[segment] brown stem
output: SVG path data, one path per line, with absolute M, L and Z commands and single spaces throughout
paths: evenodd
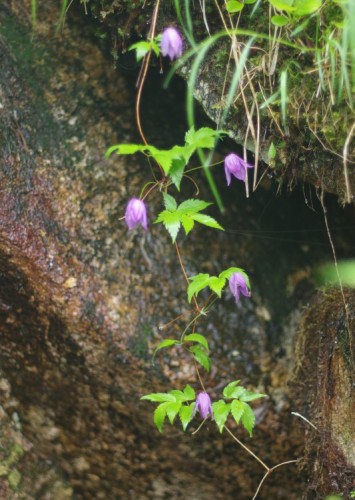
M 206 392 L 206 390 L 201 377 L 199 371 L 198 366 L 196 360 L 194 360 L 195 366 L 195 368 L 199 381 L 204 392 Z
M 273 467 L 266 472 L 258 486 L 258 487 L 252 500 L 255 500 L 260 490 L 262 485 L 269 474 L 279 467 L 292 463 L 295 463 L 299 461 L 297 460 L 288 460 L 290 461 L 283 462 Z
M 251 455 L 269 472 L 266 473 L 268 473 L 273 469 L 271 469 L 245 445 L 240 441 L 238 439 L 225 425 L 224 427 L 226 430 L 237 443 L 242 447 Z
M 185 279 L 188 285 L 189 285 L 189 280 L 186 273 L 181 257 L 178 245 L 175 241 L 175 246 L 179 262 Z M 201 311 L 198 305 L 197 301 L 195 297 L 193 297 L 194 303 L 195 303 L 195 307 L 197 312 L 201 313 Z

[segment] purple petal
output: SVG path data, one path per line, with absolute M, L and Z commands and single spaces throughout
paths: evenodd
M 172 27 L 167 27 L 164 31 L 162 35 L 161 42 L 161 52 L 163 56 L 168 56 L 171 61 L 176 58 L 182 56 L 183 47 L 183 43 L 182 38 L 180 34 L 176 29 Z
M 229 280 L 229 285 L 231 292 L 235 298 L 236 302 L 238 302 L 240 298 L 240 293 L 247 297 L 251 295 L 244 276 L 240 273 L 236 272 L 235 273 L 234 272 Z
M 136 198 L 132 198 L 128 203 L 126 208 L 125 215 L 125 220 L 127 225 L 130 230 L 135 228 L 137 225 L 141 224 L 144 229 L 147 230 L 147 226 L 148 222 L 147 219 L 147 210 L 144 201 Z

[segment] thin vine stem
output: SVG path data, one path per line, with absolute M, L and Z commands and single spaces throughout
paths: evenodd
M 227 426 L 223 426 L 226 430 L 236 442 L 252 456 L 267 470 L 267 474 L 268 473 L 273 469 L 270 468 L 256 455 L 245 445 L 239 440 Z
M 266 472 L 258 486 L 258 487 L 254 495 L 252 500 L 255 500 L 264 482 L 269 475 L 276 469 L 282 466 L 292 463 L 296 463 L 299 461 L 297 460 L 291 460 L 280 463 L 271 468 Z
M 178 245 L 175 241 L 175 245 L 176 251 L 180 265 L 182 272 L 186 281 L 187 285 L 189 285 L 189 279 L 186 273 L 185 268 L 182 261 L 181 255 L 179 249 Z M 200 313 L 201 313 L 201 310 L 198 305 L 196 298 L 193 295 L 193 302 L 194 300 L 196 310 Z

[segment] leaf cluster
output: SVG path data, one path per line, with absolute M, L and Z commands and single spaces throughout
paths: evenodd
M 235 267 L 231 267 L 226 270 L 222 272 L 217 276 L 211 276 L 207 274 L 200 273 L 190 278 L 191 283 L 189 285 L 187 291 L 188 297 L 188 301 L 191 302 L 193 296 L 197 297 L 198 293 L 208 286 L 212 292 L 214 292 L 220 298 L 223 290 L 226 285 L 228 279 L 235 273 L 239 273 L 243 275 L 245 279 L 247 285 L 250 290 L 250 282 L 248 276 L 243 269 Z
M 194 403 L 196 396 L 194 389 L 188 384 L 183 391 L 177 390 L 173 390 L 167 393 L 152 393 L 139 398 L 142 400 L 148 400 L 148 401 L 160 403 L 154 411 L 154 422 L 159 432 L 162 432 L 164 422 L 167 416 L 170 424 L 173 424 L 176 417 L 178 414 L 184 431 L 185 431 L 192 417 L 193 413 Z
M 200 213 L 203 210 L 212 204 L 202 200 L 194 199 L 190 199 L 183 201 L 179 206 L 173 197 L 167 193 L 163 193 L 165 210 L 160 213 L 154 223 L 163 223 L 163 224 L 171 236 L 173 242 L 175 242 L 178 233 L 181 226 L 182 225 L 185 231 L 186 235 L 193 229 L 195 222 L 199 223 L 206 226 L 218 229 L 223 230 L 222 226 L 213 218 L 208 215 Z
M 179 190 L 184 171 L 192 155 L 199 149 L 213 149 L 215 145 L 216 140 L 227 133 L 221 130 L 214 130 L 208 127 L 203 127 L 197 130 L 191 127 L 185 135 L 185 144 L 181 146 L 176 145 L 171 148 L 166 150 L 157 148 L 151 145 L 127 144 L 119 144 L 111 146 L 106 152 L 105 158 L 110 157 L 114 153 L 121 155 L 128 155 L 140 152 L 154 159 L 162 168 L 166 176 L 170 177 L 171 181 Z M 141 43 L 153 43 L 151 42 L 138 42 Z
M 204 367 L 207 372 L 209 372 L 211 367 L 211 361 L 209 355 L 209 347 L 207 339 L 202 335 L 198 333 L 190 333 L 192 334 L 185 335 L 182 340 L 166 339 L 161 342 L 154 351 L 153 358 L 159 350 L 177 345 L 185 345 L 199 364 Z M 194 345 L 190 346 L 191 342 Z
M 251 392 L 239 385 L 240 380 L 236 380 L 226 386 L 223 391 L 223 395 L 226 399 L 231 401 L 227 402 L 222 399 L 212 404 L 214 419 L 221 433 L 222 433 L 226 421 L 230 413 L 237 424 L 242 424 L 251 437 L 255 422 L 255 416 L 251 406 L 247 403 L 267 396 L 264 394 Z

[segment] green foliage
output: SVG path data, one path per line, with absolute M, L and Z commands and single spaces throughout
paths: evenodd
M 210 371 L 211 366 L 211 362 L 210 358 L 202 346 L 198 345 L 197 345 L 190 347 L 189 350 L 192 354 L 195 360 L 208 372 Z
M 255 422 L 255 417 L 252 409 L 247 402 L 266 397 L 266 395 L 249 391 L 243 387 L 239 386 L 240 380 L 236 380 L 227 385 L 223 390 L 223 396 L 228 399 L 233 401 L 227 403 L 223 400 L 218 401 L 212 405 L 215 420 L 220 431 L 222 431 L 229 414 L 231 414 L 237 424 L 242 424 L 251 437 Z
M 155 40 L 145 41 L 140 41 L 131 45 L 128 50 L 130 51 L 135 49 L 136 53 L 136 57 L 137 61 L 138 61 L 142 60 L 145 56 L 147 54 L 151 51 L 153 51 L 157 57 L 160 53 L 160 48 L 156 40 L 155 38 Z
M 191 283 L 189 285 L 187 291 L 189 304 L 191 301 L 193 296 L 197 297 L 200 291 L 207 287 L 219 297 L 221 296 L 223 290 L 226 285 L 227 281 L 235 272 L 239 273 L 243 275 L 246 281 L 248 287 L 250 290 L 250 282 L 248 277 L 244 270 L 240 268 L 235 267 L 231 267 L 224 271 L 219 274 L 218 277 L 207 274 L 199 274 L 190 278 Z
M 205 214 L 201 214 L 200 212 L 212 204 L 210 203 L 195 199 L 190 199 L 183 202 L 178 206 L 173 197 L 165 193 L 164 196 L 164 204 L 167 209 L 160 213 L 154 223 L 163 223 L 163 224 L 171 236 L 173 242 L 175 242 L 178 233 L 181 226 L 182 225 L 185 231 L 186 235 L 193 229 L 195 221 L 203 225 L 217 229 L 224 230 L 215 219 Z
M 176 145 L 167 150 L 159 149 L 151 145 L 125 144 L 117 144 L 112 146 L 106 151 L 105 158 L 109 158 L 114 153 L 121 155 L 130 155 L 140 152 L 154 159 L 162 168 L 166 176 L 170 177 L 171 181 L 179 190 L 184 171 L 192 155 L 200 148 L 211 149 L 213 148 L 217 139 L 226 134 L 226 132 L 219 130 L 214 130 L 208 127 L 203 127 L 197 130 L 195 130 L 192 126 L 185 136 L 185 144 L 181 146 Z M 140 44 L 149 42 L 139 42 Z
M 154 393 L 143 396 L 140 400 L 147 400 L 153 402 L 158 402 L 160 403 L 155 410 L 153 420 L 159 432 L 162 432 L 166 416 L 171 424 L 173 424 L 177 415 L 179 415 L 184 431 L 187 429 L 188 424 L 191 420 L 194 406 L 194 403 L 188 403 L 191 401 L 195 401 L 196 395 L 194 389 L 188 384 L 183 391 L 177 390 L 173 390 L 167 393 Z

